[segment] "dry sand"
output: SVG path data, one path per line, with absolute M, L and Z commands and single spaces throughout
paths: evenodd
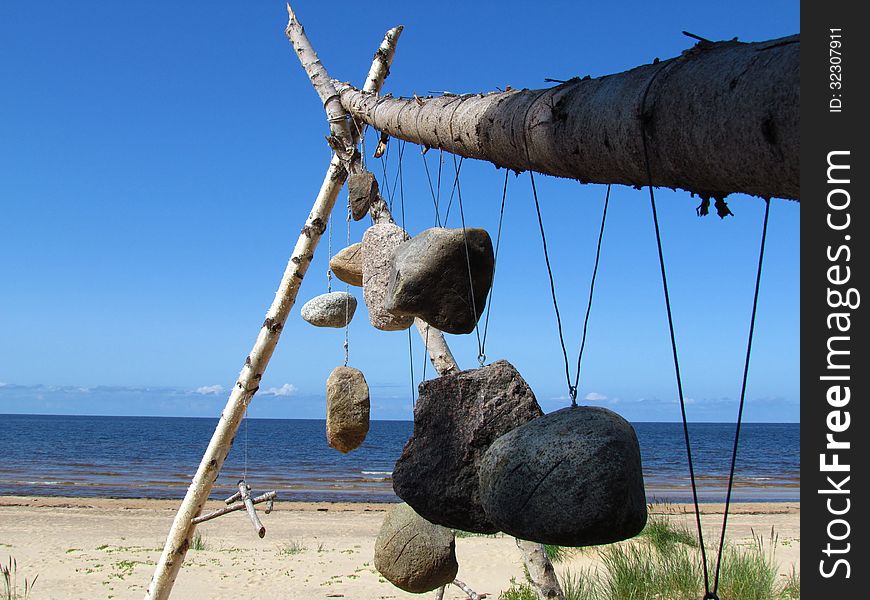
M 173 598 L 202 600 L 223 598 L 370 599 L 429 597 L 404 593 L 382 579 L 373 567 L 373 545 L 387 505 L 338 503 L 276 503 L 273 513 L 261 517 L 268 533 L 259 540 L 242 510 L 198 526 L 206 549 L 189 551 L 173 592 Z M 19 579 L 40 575 L 31 599 L 142 599 L 179 501 L 1 496 L 0 501 L 0 559 L 5 565 L 8 555 L 17 559 Z M 494 599 L 515 580 L 523 581 L 522 558 L 511 537 L 458 537 L 456 547 L 460 569 L 458 577 L 476 591 Z M 732 543 L 750 542 L 753 531 L 768 540 L 772 526 L 778 535 L 776 558 L 782 574 L 799 567 L 799 503 L 758 503 L 733 505 L 727 535 Z M 702 506 L 706 539 L 717 540 L 723 505 L 709 504 Z M 663 504 L 654 509 L 694 528 L 692 506 Z M 556 565 L 558 573 L 595 562 L 595 552 L 587 549 Z M 458 599 L 467 597 L 452 585 L 445 598 Z

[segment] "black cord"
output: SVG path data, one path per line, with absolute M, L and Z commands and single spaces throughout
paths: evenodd
M 753 301 L 747 345 L 741 390 L 734 442 L 731 461 L 728 486 L 715 574 L 713 591 L 714 595 L 718 590 L 721 562 L 733 485 L 742 419 L 750 362 L 751 351 L 756 317 L 767 232 L 770 208 L 770 200 L 765 198 L 765 209 L 760 248 Z
M 488 304 L 487 304 L 482 342 L 478 359 L 482 367 L 485 362 L 486 358 L 485 351 L 492 300 L 494 292 L 495 273 L 497 268 L 501 237 L 508 182 L 510 171 L 506 170 L 500 209 L 496 243 L 494 257 L 493 280 L 492 280 Z
M 464 211 L 461 192 L 461 186 L 459 182 L 459 170 L 456 163 L 456 156 L 454 153 L 453 160 L 457 175 L 456 182 L 456 187 L 459 204 L 464 246 L 469 282 L 469 290 L 471 305 L 471 309 L 475 324 L 474 328 L 478 345 L 478 360 L 480 361 L 483 354 L 483 348 L 479 328 L 479 322 L 475 297 L 473 275 L 470 260 L 470 254 L 468 246 L 467 231 L 464 215 Z
M 559 338 L 564 360 L 566 378 L 573 403 L 576 396 L 576 390 L 571 387 L 571 378 L 569 370 L 569 363 L 564 338 L 560 314 L 557 301 L 554 280 L 549 258 L 546 239 L 534 177 L 534 172 L 529 170 L 530 177 L 533 194 L 541 236 L 545 262 L 548 273 L 552 297 L 557 323 Z
M 611 185 L 608 183 L 604 204 L 603 212 L 599 234 L 593 271 L 591 279 L 588 301 L 583 326 L 580 348 L 578 354 L 577 366 L 575 374 L 575 379 L 573 387 L 574 393 L 572 396 L 572 406 L 577 406 L 576 399 L 576 394 L 579 384 L 582 357 L 586 343 L 588 326 L 591 310 L 596 279 L 600 259 L 602 243 L 605 229 L 607 211 L 609 203 L 611 189 Z

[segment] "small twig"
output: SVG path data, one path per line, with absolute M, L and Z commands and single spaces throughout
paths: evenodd
M 265 528 L 259 519 L 250 495 L 250 488 L 244 480 L 240 480 L 238 486 L 241 493 L 241 497 L 254 528 L 260 538 L 265 537 Z
M 225 499 L 224 502 L 228 505 L 229 505 L 241 499 L 241 493 L 237 491 L 231 496 Z
M 469 586 L 463 582 L 455 578 L 452 583 L 461 589 L 465 592 L 470 600 L 481 600 L 487 597 L 487 594 L 478 594 L 472 590 Z
M 245 502 L 239 501 L 227 506 L 216 510 L 210 513 L 194 518 L 191 523 L 197 524 L 203 522 L 208 521 L 223 515 L 246 508 Z M 277 492 L 271 491 L 252 499 L 251 501 L 254 505 L 269 501 L 271 506 L 277 496 Z M 271 511 L 267 509 L 267 513 Z
M 708 43 L 712 44 L 714 42 L 710 40 L 700 36 L 687 31 L 682 31 L 682 34 L 688 37 L 701 41 L 701 42 Z

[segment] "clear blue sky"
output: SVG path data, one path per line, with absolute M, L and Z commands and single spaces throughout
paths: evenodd
M 329 161 L 324 113 L 283 34 L 286 13 L 282 2 L 146 2 L 3 2 L 0 11 L 0 413 L 218 415 L 251 346 Z M 712 39 L 764 40 L 799 31 L 799 2 L 550 2 L 339 3 L 301 1 L 294 7 L 331 75 L 360 84 L 386 28 L 406 25 L 386 90 L 401 95 L 547 86 L 542 79 L 607 74 L 678 54 L 692 44 L 681 29 Z M 729 198 L 734 218 L 695 217 L 696 198 L 663 189 L 657 193 L 690 420 L 733 421 L 736 412 L 763 208 L 762 200 L 739 195 Z M 679 411 L 647 192 L 618 186 L 613 193 L 579 395 L 635 420 L 676 421 Z M 511 178 L 487 344 L 488 359 L 506 358 L 517 365 L 547 411 L 565 405 L 566 384 L 528 177 Z M 797 421 L 799 403 L 799 203 L 774 200 L 748 396 L 748 420 Z M 297 315 L 302 302 L 326 290 L 326 242 L 324 238 L 251 411 L 252 416 L 321 417 L 325 378 L 342 360 L 343 331 L 314 329 Z M 537 178 L 570 355 L 575 361 L 605 188 L 542 177 Z M 374 418 L 410 418 L 411 394 L 407 333 L 374 331 L 362 306 L 350 329 L 350 364 L 363 370 L 371 386 Z M 503 173 L 468 160 L 461 169 L 466 222 L 495 234 Z M 432 225 L 435 215 L 418 148 L 408 144 L 402 161 L 406 226 L 413 234 Z M 474 335 L 448 338 L 464 368 L 477 366 Z M 347 234 L 342 213 L 333 232 L 333 251 L 342 248 Z M 413 338 L 415 378 L 419 380 L 423 363 L 421 344 Z M 388 173 L 395 176 L 398 146 L 392 145 Z M 453 171 L 453 160 L 445 154 L 445 187 Z M 350 237 L 358 242 L 366 225 L 354 223 Z M 437 170 L 437 153 L 429 152 L 430 169 Z

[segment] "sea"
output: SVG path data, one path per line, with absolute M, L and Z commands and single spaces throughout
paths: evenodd
M 0 495 L 182 499 L 218 421 L 214 418 L 0 415 Z M 392 469 L 413 429 L 411 421 L 373 421 L 363 446 L 345 455 L 327 447 L 324 420 L 247 419 L 243 422 L 211 496 L 219 499 L 231 495 L 239 479 L 245 478 L 255 494 L 275 490 L 282 501 L 398 502 L 391 483 Z M 799 423 L 744 423 L 741 430 L 732 502 L 799 501 Z M 682 423 L 633 423 L 640 443 L 646 492 L 649 502 L 691 502 L 692 496 Z M 735 430 L 734 423 L 696 423 L 689 426 L 698 494 L 700 502 L 724 502 Z

